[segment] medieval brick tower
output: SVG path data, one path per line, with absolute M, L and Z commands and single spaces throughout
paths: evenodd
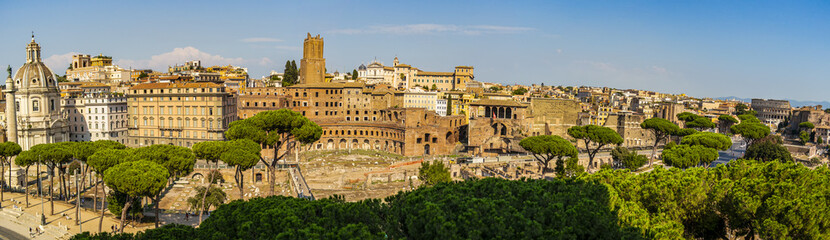
M 315 37 L 311 37 L 310 32 L 304 41 L 303 58 L 300 65 L 300 72 L 299 81 L 301 84 L 320 83 L 325 82 L 325 75 L 326 69 L 325 58 L 323 58 L 323 38 L 321 38 L 319 34 Z

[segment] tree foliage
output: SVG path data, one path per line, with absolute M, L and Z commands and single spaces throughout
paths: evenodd
M 293 60 L 289 60 L 291 61 L 286 61 L 286 62 L 283 74 L 282 82 L 282 86 L 285 87 L 291 86 L 299 83 L 299 71 L 297 67 L 296 62 Z
M 270 190 L 270 194 L 275 194 L 275 179 L 276 165 L 278 161 L 283 158 L 288 151 L 279 152 L 288 142 L 293 142 L 301 144 L 310 144 L 318 140 L 322 134 L 322 128 L 318 125 L 299 113 L 286 109 L 280 109 L 281 110 L 265 111 L 261 112 L 250 118 L 242 120 L 238 120 L 231 123 L 229 128 L 225 133 L 226 139 L 233 140 L 248 139 L 258 144 L 270 146 L 274 149 L 273 158 L 270 162 L 260 156 L 260 160 L 268 167 L 270 176 L 269 180 Z
M 372 199 L 348 203 L 339 198 L 313 200 L 276 196 L 233 202 L 220 206 L 198 229 L 179 225 L 150 230 L 123 238 L 111 238 L 110 234 L 77 236 L 73 239 L 130 239 L 145 235 L 158 239 L 751 239 L 826 239 L 830 234 L 830 203 L 830 170 L 823 166 L 812 169 L 792 162 L 738 160 L 713 168 L 666 169 L 658 167 L 652 171 L 635 174 L 628 171 L 607 170 L 566 179 L 513 181 L 491 178 L 445 183 L 396 194 L 382 200 Z
M 719 128 L 722 133 L 726 133 L 728 132 L 730 127 L 736 123 L 738 123 L 738 119 L 729 115 L 723 114 L 725 115 L 720 115 L 718 118 L 718 122 Z
M 788 149 L 781 144 L 783 142 L 779 136 L 772 135 L 759 140 L 747 147 L 744 158 L 757 160 L 767 162 L 772 161 L 789 162 L 793 162 L 794 160 Z
M 164 168 L 168 170 L 168 176 L 180 176 L 189 174 L 193 171 L 195 163 L 195 156 L 190 148 L 163 144 L 150 145 L 152 146 L 143 147 L 132 150 L 129 160 L 131 161 L 144 160 L 152 161 L 163 166 Z
M 686 127 L 696 129 L 700 131 L 707 129 L 715 128 L 716 124 L 712 122 L 710 118 L 700 116 L 689 122 L 686 122 Z
M 741 115 L 746 114 L 747 109 L 748 111 L 748 106 L 742 103 L 738 103 L 735 108 L 736 114 L 737 115 Z
M 441 161 L 436 160 L 431 163 L 426 161 L 422 162 L 420 167 L 418 171 L 418 178 L 422 181 L 424 185 L 428 186 L 432 186 L 439 183 L 452 181 L 449 170 Z
M 665 119 L 661 118 L 654 117 L 654 118 L 647 119 L 640 124 L 641 128 L 649 130 L 653 134 L 654 138 L 654 142 L 650 159 L 653 161 L 653 159 L 656 154 L 656 150 L 659 143 L 667 138 L 672 135 L 680 129 L 677 125 Z
M 637 152 L 621 146 L 617 146 L 611 151 L 611 155 L 614 162 L 614 166 L 624 168 L 633 171 L 637 170 L 648 162 L 648 157 L 644 155 L 637 154 Z M 663 149 L 668 149 L 667 147 Z
M 722 121 L 728 123 L 733 123 L 731 124 L 738 123 L 738 120 L 734 117 L 733 116 L 724 114 L 725 115 L 720 115 L 718 118 L 719 122 Z
M 799 139 L 801 140 L 802 144 L 806 145 L 809 142 L 810 138 L 810 134 L 806 131 L 801 131 L 799 135 Z
M 512 95 L 523 95 L 527 93 L 528 91 L 527 89 L 523 87 L 519 87 L 519 88 L 512 91 Z
M 623 141 L 622 137 L 614 130 L 608 127 L 593 125 L 586 125 L 584 126 L 576 126 L 570 127 L 567 131 L 568 135 L 578 140 L 582 140 L 584 144 L 589 157 L 589 161 L 588 164 L 590 170 L 594 165 L 594 161 L 595 155 L 606 145 L 611 144 L 620 145 Z M 592 150 L 591 143 L 596 144 Z
M 104 172 L 104 181 L 116 194 L 125 194 L 126 196 L 124 208 L 122 210 L 120 229 L 123 233 L 123 227 L 126 220 L 126 215 L 135 199 L 143 197 L 154 197 L 164 188 L 169 176 L 168 169 L 157 163 L 146 160 L 140 160 L 136 161 L 131 161 L 120 163 L 108 169 Z
M 681 144 L 691 145 L 692 146 L 699 145 L 704 147 L 711 148 L 722 151 L 727 150 L 732 146 L 732 142 L 730 138 L 722 134 L 715 133 L 709 132 L 700 132 L 690 135 L 686 136 L 682 139 Z
M 261 149 L 260 145 L 249 139 L 237 139 L 225 143 L 227 151 L 220 155 L 220 159 L 227 164 L 234 167 L 235 169 L 234 179 L 240 193 L 240 198 L 244 198 L 244 172 L 253 167 L 259 162 L 259 156 Z
M 806 129 L 814 129 L 815 127 L 813 123 L 809 122 L 802 122 L 798 124 L 799 128 Z
M 740 124 L 734 125 L 729 128 L 733 133 L 741 135 L 745 140 L 749 144 L 758 139 L 765 137 L 770 134 L 770 128 L 759 121 L 756 117 L 749 115 L 740 115 L 739 117 L 742 121 Z
M 205 190 L 209 188 L 202 186 L 198 186 L 194 188 L 194 195 L 188 198 L 187 202 L 191 210 L 198 211 L 208 211 L 211 207 L 215 207 L 219 206 L 223 204 L 227 198 L 227 195 L 220 187 L 210 186 L 210 190 L 206 193 Z M 202 201 L 205 195 L 204 206 Z
M 718 154 L 717 150 L 699 145 L 690 146 L 688 145 L 678 145 L 670 149 L 663 149 L 662 158 L 667 165 L 683 169 L 696 166 L 702 163 L 707 165 L 718 158 Z
M 557 159 L 557 166 L 561 166 L 564 167 L 563 157 L 576 157 L 578 153 L 576 148 L 567 140 L 559 136 L 543 135 L 539 136 L 534 136 L 525 138 L 519 142 L 519 145 L 529 152 L 532 153 L 535 158 L 540 164 L 542 177 L 544 177 L 546 170 L 549 166 L 549 162 L 552 160 Z

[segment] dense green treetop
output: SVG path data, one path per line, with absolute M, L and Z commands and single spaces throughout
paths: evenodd
M 22 152 L 22 148 L 17 143 L 13 142 L 2 142 L 4 143 L 0 143 L 0 157 L 6 158 L 20 154 Z
M 699 131 L 696 130 L 691 128 L 680 128 L 670 135 L 683 137 L 698 133 Z
M 814 124 L 810 122 L 801 122 L 800 124 L 799 122 L 799 127 L 805 129 L 811 129 L 815 128 Z
M 690 112 L 683 112 L 676 115 L 677 119 L 686 122 L 692 121 L 696 119 L 697 118 L 702 117 L 698 115 Z
M 175 226 L 147 230 L 134 236 L 150 236 L 154 239 L 733 239 L 748 239 L 756 236 L 765 239 L 827 239 L 830 234 L 830 203 L 830 170 L 823 166 L 812 169 L 793 162 L 737 160 L 708 169 L 694 167 L 686 169 L 657 167 L 652 171 L 635 174 L 625 170 L 612 171 L 608 170 L 567 179 L 510 181 L 491 178 L 439 184 L 393 195 L 382 201 L 374 199 L 348 203 L 337 197 L 317 201 L 279 196 L 232 202 L 221 206 L 198 228 Z M 79 235 L 72 239 L 133 239 L 130 233 L 124 238 L 111 238 L 105 233 L 97 236 Z
M 739 124 L 731 126 L 730 129 L 734 134 L 740 134 L 744 138 L 751 144 L 754 140 L 763 138 L 770 134 L 770 129 L 769 127 L 758 122 L 753 121 L 752 119 L 758 120 L 754 118 L 748 118 Z
M 251 144 L 240 143 L 232 144 L 228 151 L 224 152 L 220 157 L 221 160 L 229 165 L 233 166 L 237 166 L 244 170 L 246 170 L 254 166 L 258 163 L 259 159 L 259 145 L 248 139 L 243 139 L 241 140 L 234 140 L 236 141 L 249 143 Z
M 519 145 L 531 153 L 545 156 L 556 157 L 572 157 L 577 155 L 577 151 L 570 141 L 558 136 L 548 135 L 540 135 L 538 136 L 529 137 L 520 141 Z
M 686 128 L 703 129 L 708 129 L 715 128 L 716 124 L 712 122 L 710 118 L 700 116 L 698 117 L 697 117 L 691 121 L 686 122 Z
M 131 161 L 120 163 L 108 169 L 104 173 L 104 183 L 115 191 L 126 194 L 131 197 L 150 197 L 154 196 L 163 189 L 169 176 L 167 169 L 161 165 L 151 161 L 143 160 Z
M 701 132 L 686 136 L 682 139 L 681 144 L 692 145 L 699 145 L 710 148 L 723 151 L 728 149 L 732 146 L 732 142 L 730 138 L 722 134 L 709 132 Z
M 322 134 L 322 129 L 315 123 L 298 113 L 287 109 L 282 109 L 271 111 L 263 111 L 250 118 L 243 120 L 234 121 L 225 134 L 227 138 L 232 140 L 246 138 L 258 143 L 269 145 L 273 145 L 281 140 L 280 135 L 289 134 L 295 139 L 304 144 L 312 143 L 318 140 Z
M 93 168 L 98 174 L 102 174 L 108 169 L 123 162 L 128 161 L 131 154 L 131 150 L 127 149 L 105 149 L 95 153 L 87 159 L 87 164 Z
M 193 145 L 192 150 L 194 154 L 197 159 L 202 159 L 211 162 L 217 162 L 222 154 L 227 151 L 227 147 L 225 141 L 205 141 L 203 142 L 199 142 Z
M 65 145 L 57 143 L 53 143 L 49 144 L 39 144 L 32 147 L 29 149 L 37 155 L 41 157 L 43 163 L 53 167 L 70 162 L 72 155 L 71 150 L 67 149 Z
M 431 163 L 427 161 L 421 162 L 421 166 L 418 171 L 418 178 L 422 181 L 424 185 L 431 186 L 439 183 L 452 181 L 450 173 L 448 168 L 440 161 L 434 161 Z
M 738 123 L 738 120 L 735 118 L 733 116 L 724 114 L 725 115 L 720 115 L 718 118 L 719 121 L 722 121 L 730 123 Z
M 706 164 L 710 163 L 718 158 L 718 154 L 717 150 L 699 145 L 692 146 L 686 145 L 678 145 L 670 149 L 665 149 L 662 154 L 662 158 L 667 165 L 683 169 L 696 166 L 702 163 Z
M 743 124 L 743 122 L 747 122 L 760 123 L 760 121 L 755 115 L 751 114 L 741 114 L 743 115 L 738 115 L 738 117 L 741 121 Z
M 167 169 L 170 176 L 181 175 L 187 175 L 193 171 L 195 163 L 195 156 L 190 148 L 171 145 L 157 144 L 153 145 L 134 149 L 131 153 L 130 158 L 131 161 L 144 160 L 152 161 L 161 165 Z
M 777 138 L 769 139 L 769 137 L 763 139 L 758 141 L 747 147 L 746 152 L 743 158 L 759 160 L 766 162 L 772 161 L 789 162 L 793 162 L 794 160 L 787 148 L 781 145 L 781 140 L 779 136 L 774 136 Z
M 641 123 L 641 127 L 645 129 L 649 129 L 663 136 L 667 136 L 672 134 L 680 129 L 677 125 L 665 119 L 656 117 L 647 119 Z
M 527 89 L 523 87 L 519 87 L 519 88 L 512 91 L 512 95 L 523 95 L 529 91 Z
M 570 127 L 567 131 L 568 135 L 574 138 L 589 141 L 595 143 L 599 145 L 612 144 L 621 144 L 623 141 L 622 137 L 614 130 L 610 128 L 602 126 L 592 125 L 579 126 Z
M 30 166 L 35 164 L 38 163 L 39 159 L 37 154 L 32 151 L 22 151 L 15 159 L 14 161 L 15 165 L 22 166 Z

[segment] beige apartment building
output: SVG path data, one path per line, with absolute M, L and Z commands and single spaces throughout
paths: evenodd
M 474 68 L 470 66 L 457 66 L 453 72 L 428 72 L 422 71 L 416 73 L 410 82 L 409 86 L 418 86 L 431 88 L 434 84 L 437 90 L 445 91 L 466 90 L 466 83 L 474 80 L 474 74 L 473 72 Z
M 130 147 L 141 147 L 156 144 L 167 144 L 186 147 L 190 147 L 197 142 L 219 140 L 224 140 L 224 132 L 230 123 L 238 119 L 237 112 L 237 98 L 235 93 L 227 91 L 225 87 L 219 84 L 207 82 L 200 83 L 147 83 L 134 86 L 129 89 L 127 96 L 129 110 L 128 127 L 129 136 L 126 145 Z

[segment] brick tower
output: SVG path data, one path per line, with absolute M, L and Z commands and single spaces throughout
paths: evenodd
M 323 38 L 321 38 L 319 34 L 313 38 L 309 32 L 307 37 L 304 41 L 303 58 L 300 65 L 300 72 L 299 81 L 301 84 L 320 83 L 325 82 L 325 58 L 323 58 Z

